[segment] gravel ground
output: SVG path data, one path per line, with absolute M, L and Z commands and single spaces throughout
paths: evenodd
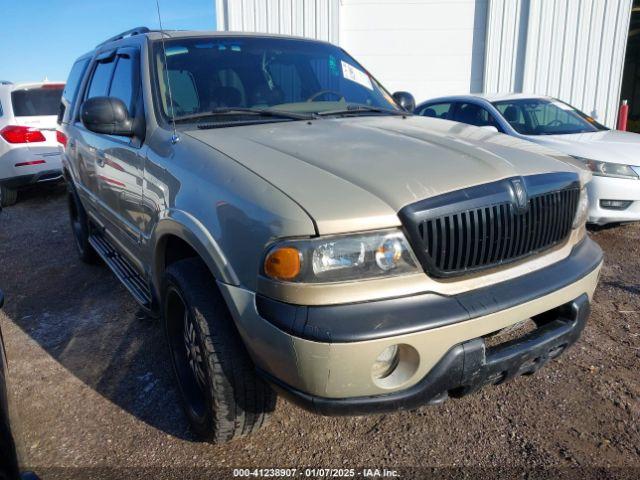
M 487 478 L 527 469 L 555 477 L 640 478 L 640 225 L 624 226 L 590 232 L 605 251 L 606 260 L 589 323 L 579 343 L 533 377 L 524 377 L 459 400 L 410 412 L 351 418 L 323 418 L 306 412 L 281 399 L 270 424 L 255 436 L 219 446 L 196 442 L 180 409 L 161 331 L 154 321 L 137 319 L 135 303 L 105 266 L 85 266 L 76 257 L 68 224 L 65 199 L 62 188 L 25 192 L 19 204 L 0 213 L 0 284 L 8 300 L 0 318 L 10 365 L 10 386 L 23 462 L 45 478 L 199 478 L 231 475 L 230 467 L 330 467 L 399 469 L 403 477 L 432 474 L 434 478 L 458 478 L 463 474 Z

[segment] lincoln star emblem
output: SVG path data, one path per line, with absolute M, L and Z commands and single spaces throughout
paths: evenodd
M 514 179 L 511 181 L 513 189 L 515 198 L 515 203 L 518 210 L 522 211 L 526 210 L 528 202 L 527 193 L 523 184 L 522 180 L 518 179 Z

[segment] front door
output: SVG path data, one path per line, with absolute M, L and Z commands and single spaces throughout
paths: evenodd
M 131 260 L 140 265 L 139 245 L 142 226 L 141 210 L 142 198 L 142 184 L 144 161 L 144 147 L 141 139 L 93 133 L 83 127 L 82 139 L 85 162 L 92 176 L 89 190 L 95 204 L 95 212 L 107 235 L 111 241 L 115 241 L 123 252 L 127 253 Z M 138 119 L 144 119 L 144 113 L 141 98 L 139 49 L 126 47 L 99 58 L 86 93 L 85 99 L 97 96 L 108 96 L 118 98 L 124 102 L 131 116 Z

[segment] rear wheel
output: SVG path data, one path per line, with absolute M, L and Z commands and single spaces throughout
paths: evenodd
M 173 365 L 186 413 L 194 431 L 204 440 L 216 443 L 224 442 L 257 431 L 265 422 L 275 406 L 276 394 L 256 375 L 254 366 L 245 349 L 222 297 L 206 266 L 198 259 L 190 258 L 173 263 L 167 268 L 163 283 L 163 322 L 169 345 Z
M 15 204 L 17 200 L 17 190 L 8 188 L 4 186 L 0 186 L 0 206 L 7 207 L 5 206 L 10 206 Z
M 80 258 L 83 262 L 90 264 L 96 263 L 98 258 L 97 254 L 89 242 L 89 222 L 86 212 L 79 199 L 76 191 L 72 184 L 68 182 L 67 189 L 68 206 L 70 217 L 71 225 L 77 251 Z

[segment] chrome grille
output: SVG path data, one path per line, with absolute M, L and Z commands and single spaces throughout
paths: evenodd
M 466 199 L 460 203 L 473 208 L 456 208 L 456 204 L 447 206 L 445 214 L 436 215 L 416 213 L 409 231 L 410 240 L 426 271 L 434 276 L 447 277 L 498 266 L 515 261 L 545 250 L 564 241 L 570 233 L 580 194 L 579 184 L 573 182 L 561 189 L 532 195 L 521 206 L 507 186 L 499 201 L 495 201 L 500 196 L 493 193 L 486 198 L 494 201 L 484 205 L 482 199 L 470 202 Z

